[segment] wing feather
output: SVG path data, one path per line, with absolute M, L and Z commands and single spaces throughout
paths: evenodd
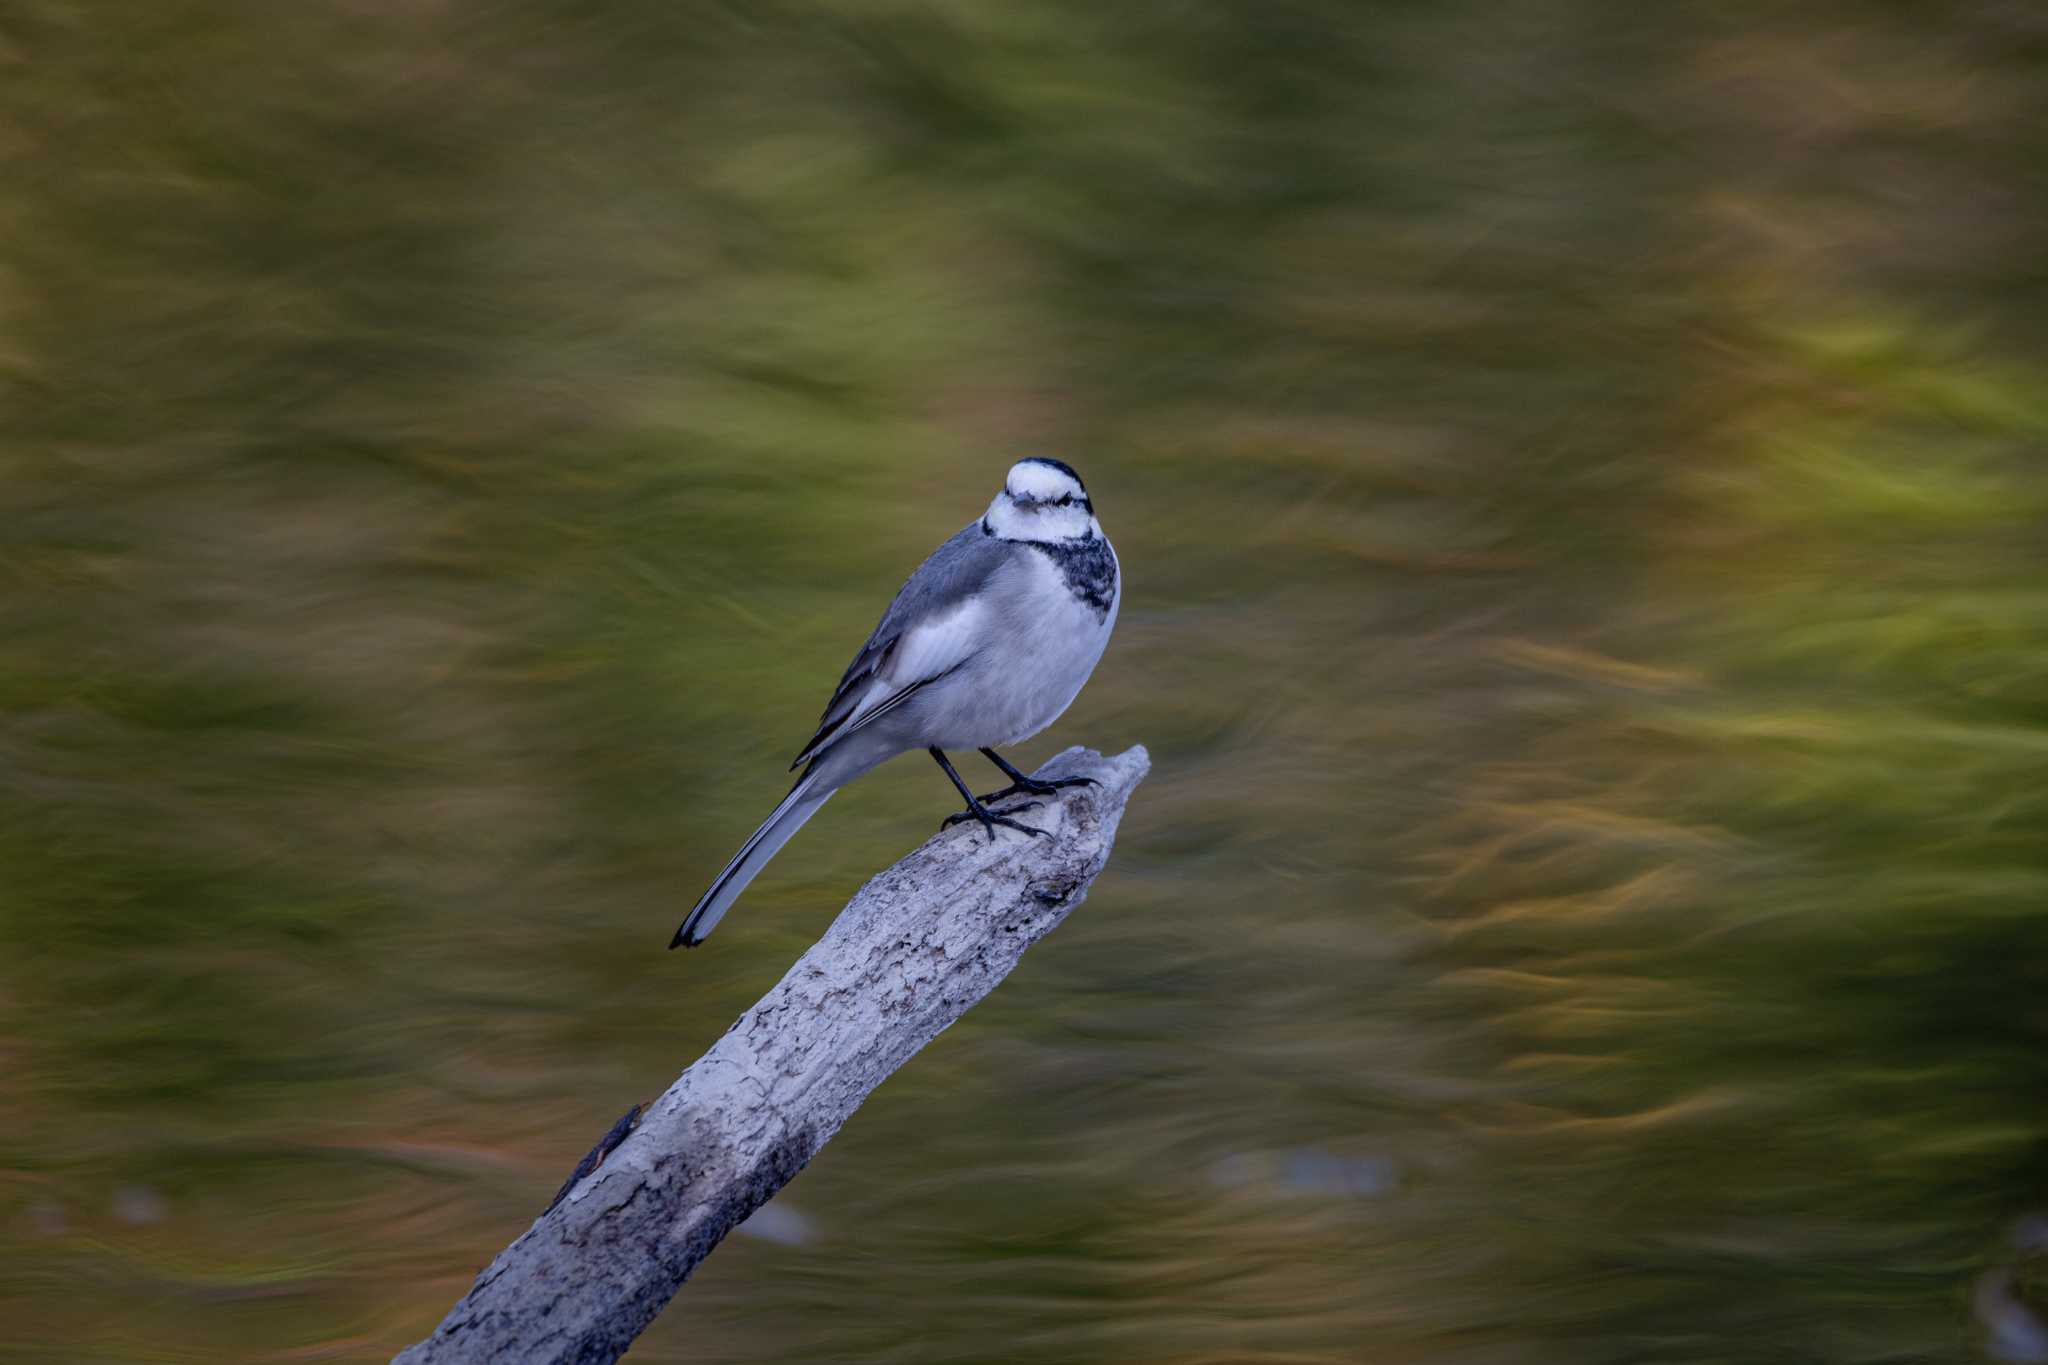
M 871 640 L 850 666 L 822 716 L 818 729 L 790 766 L 802 766 L 830 744 L 859 731 L 904 704 L 921 689 L 965 664 L 983 640 L 988 606 L 978 598 L 967 597 L 883 640 Z
M 991 576 L 1015 553 L 1015 547 L 991 535 L 976 521 L 941 545 L 902 586 L 876 629 L 848 667 L 820 719 L 818 728 L 791 766 L 800 767 L 830 745 L 897 709 L 929 684 L 965 663 L 979 645 L 988 608 L 978 597 Z

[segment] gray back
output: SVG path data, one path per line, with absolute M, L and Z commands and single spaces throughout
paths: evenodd
M 985 533 L 977 520 L 946 540 L 907 578 L 868 641 L 868 648 L 892 638 L 924 618 L 940 614 L 982 590 L 1000 566 L 1016 554 L 1018 545 Z

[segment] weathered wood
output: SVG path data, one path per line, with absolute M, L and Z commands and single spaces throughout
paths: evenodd
M 620 1357 L 721 1239 L 799 1172 L 878 1084 L 1003 980 L 1028 946 L 1060 924 L 1105 865 L 1126 801 L 1150 768 L 1146 750 L 1137 746 L 1112 759 L 1075 747 L 1051 759 L 1036 775 L 1093 777 L 1099 785 L 1066 788 L 1026 817 L 1052 834 L 1046 839 L 966 824 L 947 830 L 868 882 L 789 972 L 657 1101 L 619 1145 L 495 1259 L 432 1335 L 396 1357 L 409 1365 L 494 1361 L 607 1363 Z M 743 913 L 726 932 L 746 932 Z

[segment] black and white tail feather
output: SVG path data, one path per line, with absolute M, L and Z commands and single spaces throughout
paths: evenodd
M 702 942 L 763 867 L 830 798 L 836 788 L 815 792 L 818 774 L 815 767 L 805 773 L 766 820 L 744 844 L 685 919 L 669 945 L 693 947 Z

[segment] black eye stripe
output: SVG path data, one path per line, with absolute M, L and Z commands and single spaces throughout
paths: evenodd
M 1037 506 L 1064 507 L 1077 505 L 1092 512 L 1092 503 L 1086 494 L 1066 494 L 1056 498 L 1035 498 L 1014 494 L 1010 495 L 1015 502 L 1023 506 Z

